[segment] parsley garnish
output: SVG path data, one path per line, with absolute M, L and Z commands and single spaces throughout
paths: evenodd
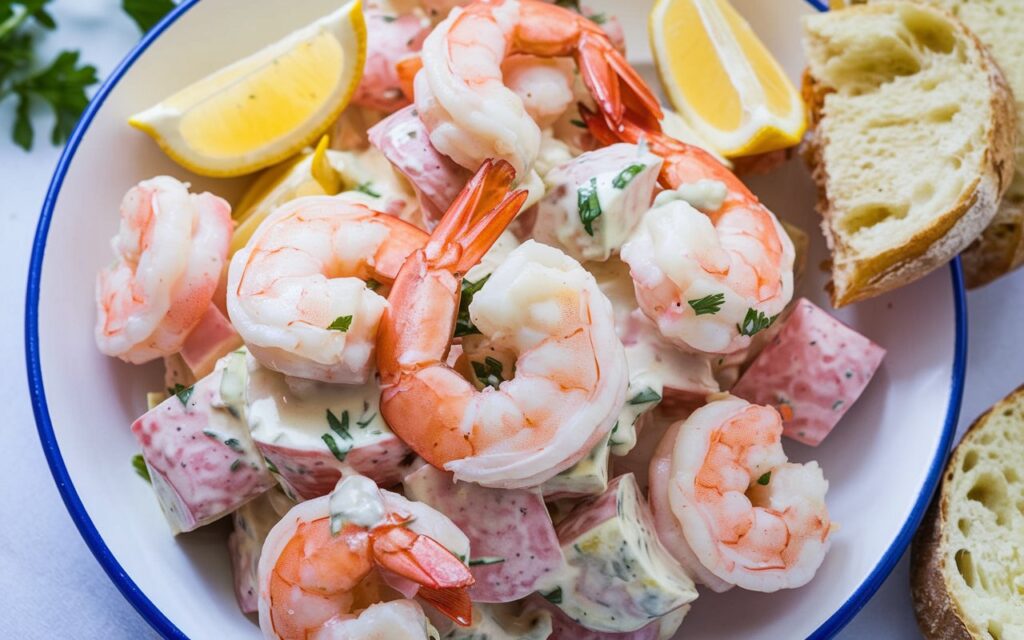
M 344 462 L 348 452 L 350 451 L 350 448 L 343 450 L 338 447 L 337 443 L 332 435 L 328 433 L 322 435 L 322 439 L 334 457 L 341 462 Z
M 31 149 L 35 140 L 31 116 L 33 102 L 42 101 L 49 105 L 55 116 L 55 122 L 50 137 L 53 144 L 62 144 L 68 137 L 88 103 L 86 89 L 98 81 L 95 66 L 80 64 L 78 51 L 63 51 L 44 69 L 36 64 L 36 48 L 35 35 L 28 24 L 30 18 L 37 26 L 50 30 L 56 27 L 54 19 L 44 8 L 51 0 L 0 0 L 0 103 L 10 96 L 15 98 L 12 138 L 16 144 L 26 150 Z
M 603 13 L 596 13 L 586 17 L 593 22 L 598 25 L 603 25 L 607 20 L 607 16 Z
M 689 300 L 688 304 L 694 309 L 696 316 L 716 314 L 724 304 L 725 298 L 725 293 L 718 293 L 709 295 L 699 299 Z
M 384 15 L 380 17 L 382 18 L 382 20 L 387 23 L 391 23 L 398 19 L 394 16 L 388 15 Z
M 174 388 L 169 390 L 172 394 L 176 396 L 183 405 L 187 406 L 189 400 L 194 391 L 194 386 L 186 387 L 180 384 L 175 384 Z
M 242 459 L 235 459 L 229 467 L 229 471 L 233 473 L 238 471 L 238 470 L 242 465 Z
M 464 278 L 462 282 L 458 316 L 457 316 L 454 334 L 454 337 L 461 337 L 469 335 L 479 334 L 480 332 L 471 321 L 469 314 L 469 307 L 473 299 L 474 295 L 482 289 L 490 277 L 490 273 L 488 275 L 474 282 Z
M 555 0 L 554 4 L 560 7 L 572 10 L 578 13 L 581 13 L 580 5 L 578 0 Z
M 330 409 L 326 409 L 326 418 L 330 429 L 346 440 L 354 440 L 349 431 L 349 414 L 347 410 L 342 411 L 340 420 Z
M 242 449 L 241 445 L 238 439 L 234 438 L 229 438 L 224 440 L 224 444 L 234 451 L 241 453 Z
M 152 483 L 150 475 L 144 458 L 140 453 L 132 457 L 132 465 L 136 473 L 144 480 L 148 483 Z
M 643 164 L 632 164 L 624 169 L 612 180 L 612 186 L 618 189 L 623 189 L 640 173 L 646 168 Z
M 774 323 L 778 316 L 767 317 L 762 311 L 755 310 L 749 307 L 742 324 L 737 324 L 737 328 L 740 334 L 744 336 L 752 336 L 769 327 Z
M 596 178 L 592 178 L 589 182 L 578 188 L 578 209 L 580 219 L 587 234 L 594 237 L 593 223 L 602 213 L 600 202 L 598 195 L 597 182 Z
M 468 560 L 468 566 L 472 567 L 475 566 L 483 566 L 497 564 L 505 562 L 505 558 L 501 557 L 482 557 Z
M 539 594 L 550 602 L 554 604 L 558 604 L 562 603 L 563 599 L 563 595 L 561 587 L 559 587 L 548 593 Z
M 154 26 L 169 12 L 176 6 L 171 0 L 122 0 L 122 8 L 136 23 L 142 32 L 147 32 Z
M 281 475 L 279 470 L 274 463 L 274 462 L 265 456 L 264 457 L 264 461 L 269 471 L 275 474 Z
M 628 401 L 628 404 L 633 405 L 637 405 L 660 401 L 663 397 L 650 387 L 646 387 L 635 396 Z
M 373 189 L 373 183 L 368 181 L 358 184 L 355 189 L 355 190 L 363 193 L 372 197 L 377 198 L 381 197 L 381 194 Z
M 381 283 L 373 279 L 368 279 L 365 283 L 367 288 L 371 291 L 375 292 L 381 287 Z
M 476 377 L 484 384 L 496 388 L 504 381 L 503 375 L 503 366 L 500 361 L 490 356 L 486 356 L 483 362 L 472 361 L 471 364 Z
M 349 315 L 347 316 L 340 316 L 333 321 L 327 328 L 329 330 L 335 330 L 343 332 L 347 332 L 352 324 L 353 316 Z
M 769 471 L 760 476 L 756 482 L 760 485 L 765 486 L 769 484 L 771 477 L 771 471 Z
M 583 120 L 577 119 L 571 119 L 570 122 L 572 125 L 582 129 L 586 129 L 588 128 L 586 124 Z

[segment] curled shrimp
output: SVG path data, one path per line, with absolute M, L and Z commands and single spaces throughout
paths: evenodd
M 825 500 L 828 485 L 816 461 L 803 464 L 789 463 L 781 445 L 782 421 L 775 408 L 755 405 L 731 396 L 724 396 L 705 405 L 668 431 L 652 460 L 650 496 L 660 540 L 696 578 L 718 592 L 735 585 L 745 589 L 768 592 L 802 586 L 812 579 L 830 547 L 831 524 Z
M 578 263 L 556 249 L 530 241 L 512 251 L 473 299 L 468 312 L 477 329 L 498 349 L 513 354 L 513 370 L 493 358 L 486 378 L 493 384 L 480 390 L 446 363 L 459 304 L 462 275 L 483 256 L 521 206 L 526 192 L 505 195 L 514 175 L 507 162 L 487 162 L 467 186 L 430 237 L 427 247 L 411 255 L 396 279 L 378 343 L 378 367 L 382 383 L 381 412 L 395 433 L 432 465 L 452 471 L 456 478 L 502 489 L 537 485 L 577 462 L 610 431 L 624 402 L 628 379 L 624 348 L 616 336 L 613 309 L 593 278 Z
M 537 0 L 496 0 L 476 2 L 461 9 L 457 8 L 427 37 L 422 50 L 422 67 L 415 79 L 415 102 L 435 148 L 470 170 L 489 157 L 507 160 L 521 178 L 525 180 L 540 149 L 541 130 L 517 93 L 506 85 L 502 66 L 511 55 L 523 54 L 548 58 L 573 56 L 583 81 L 601 110 L 614 122 L 625 114 L 624 94 L 629 97 L 628 103 L 658 112 L 657 100 L 598 24 L 571 10 Z
M 468 553 L 468 540 L 446 516 L 428 507 L 379 488 L 365 476 L 352 475 L 342 479 L 333 494 L 298 504 L 269 533 L 259 560 L 259 621 L 265 637 L 272 640 L 300 640 L 335 637 L 355 612 L 386 598 L 392 593 L 382 581 L 377 569 L 385 569 L 420 586 L 416 595 L 461 625 L 470 623 L 473 610 L 467 591 L 474 581 L 468 567 L 434 537 L 416 531 L 423 526 L 447 531 L 462 543 L 459 552 Z
M 264 366 L 287 375 L 327 382 L 361 384 L 371 375 L 378 324 L 387 304 L 385 295 L 406 257 L 426 243 L 426 233 L 412 225 L 387 214 L 376 212 L 344 196 L 311 196 L 294 200 L 278 208 L 259 226 L 249 243 L 232 257 L 228 275 L 227 307 L 233 324 L 251 352 Z
M 187 185 L 167 176 L 160 176 L 140 183 L 127 192 L 121 204 L 120 232 L 111 240 L 117 261 L 99 272 L 95 292 L 98 314 L 94 337 L 101 352 L 137 364 L 178 353 L 189 335 L 209 309 L 222 272 L 233 228 L 230 205 L 222 199 L 209 193 L 190 194 Z
M 665 337 L 686 350 L 727 355 L 748 347 L 754 334 L 770 325 L 792 298 L 795 249 L 777 219 L 736 176 L 705 151 L 662 134 L 656 120 L 648 123 L 648 130 L 628 120 L 611 129 L 606 118 L 583 109 L 584 118 L 591 132 L 603 143 L 647 141 L 652 152 L 664 158 L 659 182 L 672 192 L 660 194 L 655 207 L 622 249 L 621 258 L 630 265 L 639 305 Z M 702 214 L 685 202 L 686 198 L 694 202 Z

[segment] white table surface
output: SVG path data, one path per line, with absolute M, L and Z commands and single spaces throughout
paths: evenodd
M 38 442 L 27 389 L 23 344 L 23 307 L 27 267 L 39 209 L 60 151 L 47 145 L 50 120 L 40 117 L 35 150 L 28 155 L 12 145 L 8 135 L 12 104 L 0 105 L 0 182 L 0 256 L 4 267 L 0 273 L 0 297 L 8 311 L 0 315 L 0 361 L 7 363 L 0 387 L 0 403 L 6 416 L 0 434 L 3 468 L 0 486 L 0 591 L 6 603 L 0 619 L 0 638 L 69 638 L 114 640 L 157 637 L 145 622 L 120 595 L 83 543 L 56 490 Z M 1024 271 L 969 295 L 970 334 L 967 382 L 960 425 L 961 432 L 978 414 L 1024 381 L 1024 358 L 1010 356 L 1020 336 L 1020 318 L 1010 311 L 1010 301 L 1024 300 Z M 139 37 L 134 25 L 119 11 L 117 0 L 56 0 L 53 8 L 61 29 L 45 42 L 51 50 L 68 47 L 82 49 L 84 59 L 96 64 L 104 77 Z M 905 557 L 881 589 L 839 637 L 843 640 L 886 638 L 895 640 L 919 638 L 911 610 L 907 562 Z

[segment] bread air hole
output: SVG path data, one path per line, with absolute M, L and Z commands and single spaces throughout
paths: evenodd
M 963 462 L 961 467 L 963 472 L 968 472 L 976 466 L 979 457 L 977 451 L 973 450 L 969 450 L 964 457 Z
M 975 584 L 975 572 L 973 562 L 970 551 L 965 549 L 961 549 L 956 552 L 954 557 L 957 569 L 967 585 L 969 587 L 973 588 Z
M 845 233 L 852 235 L 864 229 L 870 228 L 891 219 L 899 220 L 905 218 L 909 210 L 909 204 L 870 204 L 854 208 L 842 220 L 841 224 Z
M 987 473 L 978 476 L 967 495 L 967 499 L 977 502 L 995 515 L 997 526 L 1005 526 L 1009 523 L 1011 506 L 1007 496 L 1006 485 L 1002 478 Z
M 937 53 L 944 54 L 950 54 L 956 45 L 956 39 L 947 22 L 939 19 L 927 12 L 915 10 L 905 10 L 903 14 L 903 23 L 920 45 Z
M 957 524 L 958 528 L 962 534 L 966 537 L 968 537 L 970 533 L 970 523 L 967 519 L 959 518 Z
M 994 620 L 990 620 L 987 627 L 987 630 L 992 639 L 993 640 L 1001 640 L 1002 636 L 1002 626 L 999 622 Z

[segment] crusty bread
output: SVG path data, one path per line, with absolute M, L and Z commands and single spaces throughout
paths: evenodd
M 1007 640 L 1024 637 L 1024 391 L 1022 387 L 993 407 L 973 424 L 951 456 L 938 494 L 914 540 L 911 553 L 911 585 L 917 621 L 927 640 L 953 640 L 964 639 Z
M 923 276 L 954 257 L 976 239 L 993 219 L 999 202 L 1013 175 L 1016 114 L 1006 82 L 990 55 L 969 30 L 945 11 L 911 2 L 877 2 L 804 18 L 804 46 L 808 60 L 803 91 L 811 116 L 812 129 L 804 150 L 819 187 L 819 205 L 824 233 L 832 253 L 832 302 L 837 307 L 897 288 Z
M 1017 146 L 1015 151 L 1016 172 L 992 222 L 983 233 L 963 254 L 965 278 L 968 287 L 981 286 L 1024 264 L 1024 28 L 1024 3 L 1019 0 L 918 0 L 948 11 L 962 21 L 987 47 L 1000 68 L 1015 98 L 1018 126 Z

